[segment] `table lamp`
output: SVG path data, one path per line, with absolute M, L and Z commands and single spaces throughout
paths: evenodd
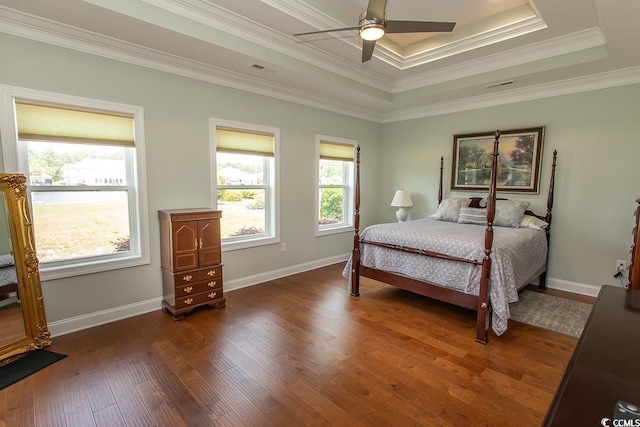
M 396 215 L 398 222 L 402 222 L 406 221 L 408 214 L 406 207 L 413 207 L 413 204 L 408 191 L 401 189 L 397 190 L 391 203 L 391 207 L 398 207 Z

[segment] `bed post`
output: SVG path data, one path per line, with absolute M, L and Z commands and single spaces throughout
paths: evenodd
M 492 156 L 493 157 L 489 192 L 487 199 L 487 225 L 484 242 L 485 248 L 485 254 L 482 263 L 482 270 L 479 288 L 477 322 L 476 341 L 484 344 L 488 343 L 489 317 L 490 312 L 489 299 L 490 280 L 491 270 L 491 253 L 493 241 L 493 222 L 495 217 L 496 203 L 497 170 L 499 153 L 498 150 L 500 132 L 497 130 L 494 135 L 494 144 Z
M 557 154 L 557 150 L 554 150 L 553 155 L 551 174 L 547 202 L 547 210 L 545 220 L 549 225 L 546 229 L 547 245 L 547 249 L 549 250 L 550 246 L 550 232 L 552 217 L 552 212 L 554 196 L 555 178 L 556 166 Z M 538 287 L 542 289 L 546 289 L 546 277 L 547 275 L 546 270 L 540 275 Z M 547 252 L 547 264 L 548 266 L 549 251 Z
M 440 172 L 439 181 L 438 202 L 438 207 L 442 201 L 443 197 L 443 156 L 441 156 L 440 163 Z
M 360 262 L 360 245 L 359 228 L 360 216 L 359 212 L 360 206 L 360 146 L 358 145 L 356 149 L 355 174 L 355 184 L 354 205 L 355 209 L 354 214 L 354 229 L 353 244 L 351 264 L 351 290 L 350 294 L 353 296 L 359 296 L 359 282 L 360 276 L 359 272 Z

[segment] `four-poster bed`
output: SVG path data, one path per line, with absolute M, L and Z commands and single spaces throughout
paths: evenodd
M 539 276 L 539 286 L 545 288 L 547 260 L 557 151 L 553 156 L 546 215 L 541 216 L 527 210 L 528 202 L 507 200 L 496 197 L 499 131 L 494 133 L 490 186 L 485 208 L 480 197 L 460 198 L 471 209 L 486 215 L 486 227 L 467 223 L 458 219 L 442 221 L 431 218 L 394 224 L 379 224 L 367 227 L 360 235 L 359 229 L 360 189 L 360 152 L 358 147 L 356 158 L 356 182 L 353 251 L 343 274 L 349 279 L 350 295 L 359 296 L 360 277 L 367 277 L 445 302 L 477 311 L 476 341 L 485 344 L 488 340 L 488 330 L 492 319 L 494 331 L 499 335 L 505 331 L 508 317 L 508 303 L 517 300 L 517 291 Z M 507 202 L 523 205 L 521 214 L 543 225 L 530 228 L 519 228 L 519 224 L 495 227 L 496 213 L 503 215 Z M 439 206 L 443 206 L 443 158 L 440 164 Z

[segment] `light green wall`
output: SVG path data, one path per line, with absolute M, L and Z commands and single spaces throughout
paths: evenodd
M 151 265 L 45 282 L 43 288 L 48 321 L 56 321 L 151 299 L 162 296 L 157 211 L 161 209 L 211 206 L 209 138 L 209 118 L 214 117 L 280 128 L 280 167 L 281 241 L 287 243 L 287 252 L 281 253 L 279 244 L 224 253 L 224 278 L 228 281 L 347 254 L 352 246 L 352 232 L 319 237 L 314 237 L 314 187 L 315 133 L 358 140 L 364 150 L 363 163 L 377 164 L 381 125 L 375 123 L 229 88 L 173 75 L 6 35 L 0 34 L 3 64 L 0 68 L 0 83 L 140 106 L 144 108 L 151 253 Z M 363 224 L 373 223 L 377 218 L 377 188 L 367 184 L 363 189 Z M 370 168 L 362 173 L 364 182 L 375 182 L 377 170 Z
M 281 130 L 281 241 L 287 242 L 287 252 L 281 254 L 279 244 L 224 253 L 225 281 L 234 280 L 345 254 L 351 249 L 351 233 L 314 238 L 314 135 L 318 133 L 359 140 L 362 147 L 362 226 L 379 221 L 395 221 L 394 208 L 388 206 L 396 189 L 403 187 L 410 191 L 415 205 L 410 212 L 413 218 L 425 217 L 436 209 L 439 156 L 445 155 L 445 181 L 449 185 L 453 134 L 546 125 L 546 136 L 543 159 L 542 193 L 534 198 L 533 209 L 545 211 L 551 151 L 559 150 L 550 268 L 550 278 L 594 285 L 614 282 L 611 276 L 616 259 L 628 259 L 637 190 L 640 128 L 640 85 L 628 86 L 382 125 L 195 80 L 185 78 L 11 36 L 0 34 L 3 64 L 0 68 L 0 83 L 142 106 L 145 117 L 151 256 L 151 265 L 43 282 L 48 321 L 56 321 L 151 299 L 161 296 L 157 209 L 209 206 L 211 198 L 208 119 L 214 117 L 277 127 Z
M 532 206 L 536 212 L 545 213 L 552 151 L 557 148 L 558 154 L 550 256 L 549 278 L 592 285 L 619 284 L 612 276 L 617 259 L 628 260 L 634 222 L 635 201 L 640 195 L 640 142 L 640 85 L 637 84 L 445 115 L 399 122 L 384 125 L 380 158 L 384 160 L 384 168 L 380 168 L 379 220 L 394 221 L 394 208 L 389 207 L 394 190 L 401 187 L 409 190 L 415 205 L 410 212 L 412 218 L 421 218 L 433 213 L 437 207 L 437 189 L 440 155 L 445 157 L 445 196 L 477 193 L 450 192 L 453 135 L 481 131 L 546 126 L 540 195 L 534 196 Z M 507 195 L 511 198 L 526 198 L 521 195 Z

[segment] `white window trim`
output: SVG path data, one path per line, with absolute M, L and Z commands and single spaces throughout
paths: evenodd
M 274 210 L 273 213 L 265 213 L 270 226 L 273 231 L 273 235 L 245 239 L 237 241 L 222 241 L 222 248 L 223 252 L 280 243 L 280 199 L 279 195 L 280 187 L 279 145 L 280 139 L 280 132 L 279 128 L 259 125 L 216 118 L 210 118 L 210 140 L 211 176 L 210 176 L 212 192 L 211 193 L 211 206 L 217 210 L 217 191 L 218 187 L 217 182 L 216 130 L 218 126 L 251 131 L 269 133 L 274 135 L 274 164 L 272 173 L 271 196 L 271 202 Z M 222 214 L 224 220 L 224 210 Z
M 43 281 L 150 264 L 149 224 L 146 173 L 144 133 L 144 120 L 142 107 L 80 97 L 6 85 L 0 85 L 0 137 L 2 141 L 3 164 L 5 173 L 19 173 L 28 169 L 28 160 L 18 148 L 16 125 L 13 104 L 13 98 L 30 99 L 58 104 L 64 104 L 82 107 L 129 113 L 134 116 L 135 138 L 135 163 L 134 192 L 137 191 L 137 205 L 135 211 L 137 217 L 131 225 L 132 233 L 138 233 L 138 247 L 128 255 L 112 256 L 104 256 L 97 259 L 86 258 L 69 264 L 52 267 L 48 267 L 44 264 L 40 264 L 40 276 Z
M 320 187 L 319 180 L 319 164 L 320 156 L 319 149 L 321 141 L 333 142 L 342 144 L 351 145 L 355 148 L 358 146 L 358 141 L 350 139 L 324 135 L 316 134 L 315 141 L 315 170 L 314 181 L 315 193 L 314 198 L 315 202 L 314 227 L 316 237 L 334 234 L 350 232 L 354 232 L 353 221 L 353 217 L 355 197 L 355 159 L 349 175 L 347 178 L 348 185 L 346 186 L 345 195 L 345 219 L 344 224 L 334 226 L 320 227 L 319 220 L 320 207 L 319 192 Z

